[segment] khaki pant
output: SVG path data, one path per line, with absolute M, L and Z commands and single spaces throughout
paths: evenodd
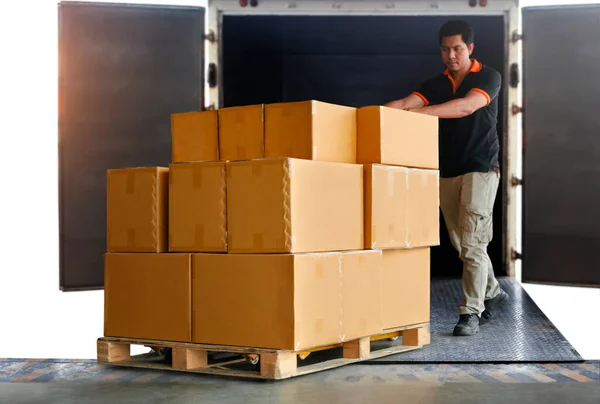
M 464 299 L 459 308 L 459 314 L 475 314 L 480 315 L 484 310 L 484 299 L 494 298 L 499 292 L 499 286 L 495 277 L 491 261 L 487 252 L 487 246 L 492 239 L 493 231 L 492 215 L 494 203 L 500 179 L 500 175 L 494 171 L 485 173 L 475 172 L 456 177 L 440 179 L 440 205 L 452 244 L 458 252 L 463 263 L 463 285 Z

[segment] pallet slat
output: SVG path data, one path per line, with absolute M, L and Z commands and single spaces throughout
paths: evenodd
M 119 366 L 163 370 L 169 370 L 247 378 L 271 379 L 276 380 L 299 376 L 334 368 L 366 360 L 418 349 L 430 342 L 429 322 L 385 331 L 381 336 L 398 331 L 402 336 L 402 345 L 398 344 L 390 347 L 374 350 L 371 339 L 378 340 L 377 336 L 361 338 L 341 343 L 342 358 L 325 359 L 309 365 L 302 365 L 298 358 L 300 352 L 281 350 L 176 342 L 110 337 L 98 338 L 98 362 Z M 130 357 L 130 345 L 140 345 L 158 348 L 171 348 L 172 360 L 170 364 L 158 362 L 156 356 L 146 354 Z M 210 364 L 209 357 L 211 353 L 227 353 L 235 355 L 235 359 L 230 359 Z M 259 367 L 252 370 L 234 369 L 230 366 L 245 364 L 259 356 Z M 314 347 L 313 352 L 320 351 L 319 347 Z

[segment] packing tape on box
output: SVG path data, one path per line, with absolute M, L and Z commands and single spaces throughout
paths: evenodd
M 393 197 L 394 195 L 394 189 L 395 183 L 394 172 L 391 170 L 387 170 L 387 193 L 389 197 Z
M 194 246 L 197 247 L 204 247 L 204 241 L 205 232 L 204 225 L 200 224 L 196 224 L 194 230 Z
M 130 249 L 134 249 L 136 246 L 136 233 L 135 229 L 131 228 L 128 228 L 127 231 L 127 248 Z
M 358 261 L 360 265 L 364 265 L 366 261 L 366 254 L 362 253 L 358 253 Z
M 192 185 L 194 189 L 201 189 L 202 187 L 204 170 L 200 169 L 197 167 L 194 168 L 196 169 L 192 169 Z
M 325 277 L 324 276 L 323 266 L 321 262 L 317 262 L 315 269 L 315 277 L 317 280 L 321 280 Z
M 391 222 L 388 226 L 388 236 L 393 236 L 395 231 L 395 225 L 392 223 Z
M 126 193 L 129 194 L 133 194 L 135 189 L 135 171 L 131 169 L 126 171 Z
M 343 308 L 344 304 L 343 287 L 343 255 L 339 252 L 338 259 L 338 264 L 339 286 L 338 292 L 339 300 L 338 298 L 339 310 L 339 317 L 338 321 L 339 325 L 338 334 L 339 340 L 342 341 L 345 339 L 345 335 L 343 321 L 343 315 L 344 317 Z

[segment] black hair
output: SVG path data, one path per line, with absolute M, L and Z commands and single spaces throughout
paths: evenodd
M 446 22 L 440 29 L 439 32 L 439 42 L 441 46 L 444 37 L 459 35 L 461 35 L 463 40 L 468 47 L 474 42 L 474 32 L 470 24 L 463 20 L 455 20 Z

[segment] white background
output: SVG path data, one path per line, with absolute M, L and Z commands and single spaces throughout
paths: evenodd
M 58 264 L 58 180 L 57 155 L 57 6 L 55 1 L 47 0 L 31 1 L 22 0 L 3 3 L 0 15 L 0 147 L 3 165 L 0 188 L 0 357 L 25 358 L 96 358 L 95 339 L 103 334 L 103 291 L 63 293 L 59 291 Z M 530 285 L 526 288 L 550 318 L 586 358 L 600 358 L 600 347 L 593 336 L 600 335 L 600 317 L 596 314 L 600 306 L 600 291 L 591 289 L 561 288 Z M 142 1 L 148 3 L 191 5 L 206 5 L 206 0 L 180 1 Z M 549 1 L 525 1 L 526 5 L 548 3 Z M 142 3 L 136 0 L 127 3 Z

